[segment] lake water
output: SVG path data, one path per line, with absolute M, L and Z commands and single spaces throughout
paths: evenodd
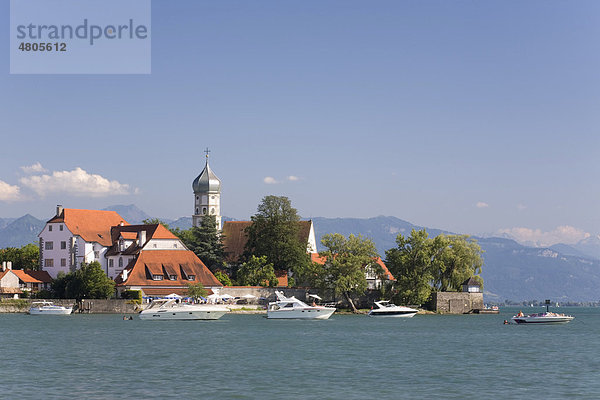
M 325 321 L 269 320 L 260 315 L 227 315 L 217 321 L 139 321 L 123 321 L 121 315 L 32 316 L 19 314 L 0 314 L 1 352 L 0 399 L 115 399 L 119 398 L 218 399 L 455 399 L 514 398 L 531 399 L 600 398 L 600 308 L 560 308 L 577 318 L 568 325 L 524 326 L 502 324 L 519 309 L 502 310 L 500 315 L 418 315 L 411 319 L 375 319 L 364 316 L 336 315 Z

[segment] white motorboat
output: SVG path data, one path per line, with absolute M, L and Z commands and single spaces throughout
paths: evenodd
M 418 310 L 403 306 L 398 306 L 387 301 L 377 301 L 373 304 L 375 304 L 376 308 L 374 307 L 369 311 L 368 316 L 375 317 L 402 317 L 409 318 L 414 316 L 418 311 Z
M 174 299 L 158 299 L 152 301 L 149 307 L 139 313 L 139 317 L 143 320 L 217 320 L 230 311 L 226 306 L 208 304 L 190 304 L 182 303 L 178 300 Z
M 512 317 L 512 321 L 517 324 L 561 324 L 568 323 L 575 318 L 572 316 L 546 311 L 548 312 L 537 313 L 526 315 L 521 312 L 515 316 Z
M 267 318 L 272 319 L 327 319 L 335 312 L 336 308 L 314 305 L 310 306 L 294 297 L 285 297 L 281 291 L 274 291 L 277 297 L 277 301 L 269 303 L 267 310 Z
M 68 315 L 72 313 L 72 307 L 69 307 L 54 305 L 54 303 L 49 301 L 40 301 L 38 302 L 32 302 L 32 303 L 28 311 L 29 314 L 34 315 Z

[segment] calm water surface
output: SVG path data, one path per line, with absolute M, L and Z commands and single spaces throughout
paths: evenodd
M 0 332 L 3 338 L 0 397 L 8 399 L 60 399 L 64 398 L 103 399 L 130 398 L 207 399 L 451 399 L 510 398 L 535 399 L 600 399 L 600 310 L 589 308 L 561 308 L 577 318 L 568 325 L 526 326 L 502 325 L 516 310 L 503 310 L 500 315 L 458 316 L 418 315 L 411 319 L 375 319 L 364 316 L 336 315 L 326 321 L 268 320 L 259 315 L 227 315 L 218 321 L 123 321 L 121 315 L 75 315 L 64 317 L 0 314 Z

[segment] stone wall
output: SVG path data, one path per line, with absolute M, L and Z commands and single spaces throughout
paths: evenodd
M 437 312 L 456 314 L 468 313 L 475 309 L 483 309 L 483 293 L 453 292 L 437 292 L 433 294 L 432 299 L 429 305 L 430 309 Z
M 138 311 L 137 305 L 128 303 L 129 300 L 119 299 L 96 299 L 84 300 L 77 304 L 76 300 L 72 299 L 50 299 L 55 305 L 70 306 L 78 305 L 78 308 L 74 309 L 74 313 L 133 313 Z M 20 299 L 16 301 L 5 300 L 0 302 L 0 313 L 24 313 L 28 311 L 32 302 L 37 301 L 43 301 L 40 299 Z

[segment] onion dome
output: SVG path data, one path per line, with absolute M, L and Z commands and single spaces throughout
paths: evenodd
M 206 159 L 206 164 L 204 168 L 200 174 L 193 182 L 192 186 L 194 193 L 220 193 L 221 183 L 220 179 L 214 174 L 209 165 L 208 158 L 208 153 Z

